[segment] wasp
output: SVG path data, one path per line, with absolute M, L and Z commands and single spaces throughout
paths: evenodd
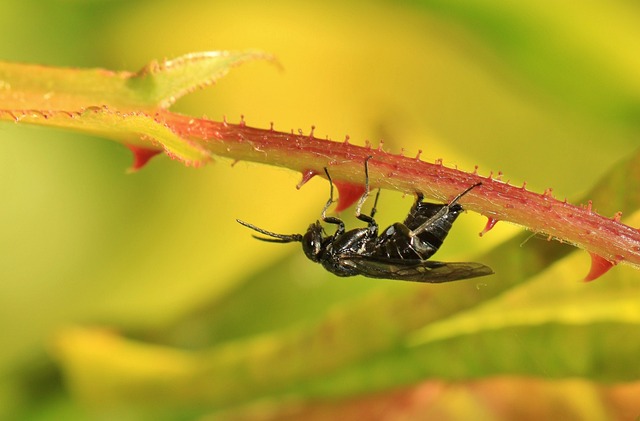
M 326 215 L 328 209 L 334 201 L 333 196 L 334 191 L 333 183 L 328 170 L 324 169 L 330 184 L 330 196 L 321 213 L 321 218 L 324 223 L 336 225 L 335 233 L 327 236 L 319 220 L 310 224 L 305 234 L 280 234 L 268 231 L 238 219 L 237 222 L 269 238 L 253 236 L 262 241 L 280 243 L 300 242 L 307 258 L 314 262 L 319 263 L 329 272 L 342 277 L 361 275 L 372 278 L 377 278 L 428 283 L 441 283 L 489 275 L 493 273 L 492 269 L 480 263 L 468 262 L 443 262 L 428 260 L 442 245 L 454 222 L 464 210 L 458 201 L 473 189 L 479 187 L 482 183 L 474 184 L 459 194 L 446 204 L 425 203 L 423 194 L 418 192 L 417 197 L 404 222 L 394 223 L 379 234 L 379 227 L 374 218 L 380 193 L 378 189 L 370 215 L 362 214 L 362 207 L 369 195 L 369 156 L 365 160 L 365 191 L 358 201 L 356 208 L 356 217 L 367 224 L 366 227 L 347 230 L 344 223 L 340 218 Z

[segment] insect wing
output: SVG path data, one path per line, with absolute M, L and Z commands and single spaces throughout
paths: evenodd
M 342 264 L 351 266 L 360 274 L 367 277 L 429 283 L 441 283 L 472 278 L 489 275 L 494 273 L 492 269 L 482 264 L 473 262 L 445 262 L 418 260 L 373 258 L 359 255 L 343 256 Z

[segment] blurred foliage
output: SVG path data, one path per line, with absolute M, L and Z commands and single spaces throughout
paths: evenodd
M 412 285 L 361 279 L 336 279 L 305 259 L 298 247 L 259 244 L 233 220 L 238 217 L 279 232 L 297 232 L 317 217 L 328 193 L 326 184 L 316 179 L 297 192 L 298 173 L 224 160 L 200 169 L 186 168 L 158 157 L 137 175 L 125 175 L 130 153 L 118 144 L 70 133 L 4 123 L 0 128 L 0 344 L 0 419 L 338 419 L 470 419 L 558 418 L 571 419 L 631 419 L 638 416 L 640 288 L 638 271 L 620 266 L 590 285 L 577 282 L 588 270 L 588 257 L 570 248 L 528 236 L 518 228 L 499 224 L 481 240 L 477 235 L 485 221 L 476 215 L 463 215 L 437 258 L 441 260 L 475 260 L 492 265 L 497 276 L 442 286 Z M 115 1 L 27 0 L 0 4 L 1 59 L 55 65 L 137 70 L 153 58 L 174 57 L 191 51 L 260 49 L 275 54 L 286 69 L 283 74 L 263 65 L 248 64 L 232 72 L 214 87 L 182 98 L 172 109 L 183 113 L 237 121 L 243 113 L 249 125 L 298 130 L 317 125 L 316 133 L 340 140 L 347 133 L 355 144 L 384 138 L 386 150 L 421 155 L 470 170 L 477 164 L 481 173 L 502 170 L 506 178 L 540 192 L 552 185 L 555 195 L 579 202 L 593 186 L 594 208 L 607 216 L 623 209 L 626 223 L 638 227 L 637 153 L 640 63 L 635 46 L 640 36 L 640 10 L 634 2 L 468 1 L 330 2 L 300 4 L 289 1 Z M 402 219 L 412 200 L 384 191 L 379 209 L 381 225 Z

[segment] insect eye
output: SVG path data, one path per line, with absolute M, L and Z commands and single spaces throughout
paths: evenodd
M 322 244 L 322 227 L 317 223 L 315 224 L 311 224 L 303 237 L 302 242 L 303 250 L 306 256 L 311 260 L 315 262 L 319 261 L 319 256 L 321 252 Z

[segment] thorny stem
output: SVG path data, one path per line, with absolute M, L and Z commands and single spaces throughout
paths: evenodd
M 180 136 L 196 143 L 214 155 L 284 167 L 304 173 L 323 176 L 323 168 L 329 166 L 333 180 L 359 184 L 364 180 L 364 160 L 369 156 L 373 156 L 369 163 L 370 181 L 372 186 L 409 193 L 418 191 L 435 200 L 445 202 L 476 183 L 483 183 L 459 200 L 465 208 L 489 217 L 489 226 L 496 221 L 508 221 L 553 238 L 582 248 L 613 263 L 623 262 L 640 269 L 640 231 L 619 222 L 619 213 L 610 219 L 592 211 L 590 202 L 587 206 L 577 206 L 556 199 L 547 191 L 541 194 L 508 184 L 497 179 L 446 167 L 439 160 L 434 164 L 421 161 L 418 156 L 408 157 L 387 153 L 380 148 L 362 147 L 343 142 L 336 142 L 320 139 L 310 135 L 288 133 L 249 127 L 244 124 L 232 124 L 188 117 L 163 111 L 156 116 Z

